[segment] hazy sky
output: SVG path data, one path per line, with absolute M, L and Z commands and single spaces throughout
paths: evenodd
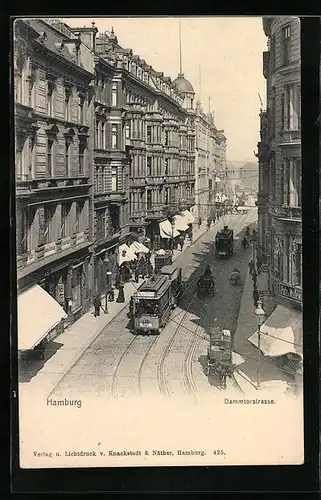
M 200 94 L 199 76 L 201 67 L 201 101 L 205 111 L 209 110 L 209 95 L 211 99 L 211 109 L 215 114 L 215 122 L 217 127 L 224 130 L 227 137 L 227 157 L 229 161 L 256 160 L 253 154 L 259 140 L 259 113 L 260 107 L 259 92 L 265 104 L 265 82 L 262 72 L 262 53 L 266 48 L 266 38 L 264 34 L 261 17 L 187 17 L 181 18 L 182 56 L 183 74 L 193 85 L 197 100 Z M 174 79 L 179 71 L 179 18 L 69 18 L 63 20 L 71 26 L 89 26 L 93 20 L 101 33 L 114 27 L 119 44 L 125 48 L 130 48 L 155 69 Z

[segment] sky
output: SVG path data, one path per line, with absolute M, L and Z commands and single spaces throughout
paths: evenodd
M 260 106 L 259 94 L 265 104 L 265 81 L 262 71 L 262 52 L 267 49 L 267 40 L 263 31 L 261 17 L 231 17 L 138 18 L 64 18 L 63 21 L 73 27 L 90 26 L 93 20 L 100 33 L 109 30 L 113 27 L 119 43 L 123 48 L 130 48 L 157 71 L 161 71 L 172 79 L 176 78 L 179 71 L 179 19 L 181 23 L 182 57 L 182 67 L 185 78 L 192 83 L 195 93 L 195 101 L 200 98 L 204 111 L 208 112 L 209 106 L 214 115 L 217 128 L 223 129 L 227 138 L 227 161 L 256 161 L 252 151 L 256 151 L 259 138 L 259 116 Z

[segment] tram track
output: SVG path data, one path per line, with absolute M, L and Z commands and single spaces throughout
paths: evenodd
M 193 356 L 201 341 L 202 340 L 199 334 L 201 328 L 198 326 L 193 333 L 190 338 L 187 349 L 183 364 L 183 383 L 185 387 L 187 394 L 194 397 L 194 395 L 196 392 L 196 385 L 193 376 L 193 368 L 192 364 L 193 360 Z M 241 246 L 242 236 L 246 228 L 240 231 L 238 240 L 234 250 L 238 250 Z M 218 281 L 224 271 L 224 268 L 221 268 L 219 274 L 217 275 Z M 234 376 L 233 375 L 235 384 L 241 389 Z M 205 310 L 207 306 L 205 303 L 203 307 Z
M 179 323 L 171 335 L 161 354 L 157 367 L 157 381 L 159 389 L 162 395 L 170 396 L 169 386 L 166 379 L 164 367 L 167 359 L 179 330 L 185 328 L 183 322 L 187 317 L 189 310 L 198 293 L 194 293 Z M 202 339 L 198 334 L 201 328 L 199 325 L 192 335 L 189 341 L 188 346 L 183 364 L 183 383 L 188 394 L 192 396 L 196 391 L 196 385 L 193 376 L 192 362 L 195 351 Z M 120 367 L 124 359 L 131 351 L 136 343 L 139 336 L 135 336 L 122 353 L 118 361 L 113 374 L 112 387 L 112 395 L 116 398 L 116 389 L 117 375 Z M 156 344 L 160 336 L 156 336 L 148 345 L 139 366 L 137 381 L 139 394 L 142 395 L 142 375 L 145 364 L 152 349 Z M 183 292 L 182 297 L 187 295 L 194 287 L 203 271 L 200 269 Z M 237 226 L 242 217 L 240 216 L 233 220 L 232 226 Z M 217 277 L 219 278 L 224 270 L 222 266 Z M 213 256 L 212 254 L 208 260 L 212 268 L 211 260 Z M 240 237 L 237 245 L 240 246 Z M 239 234 L 243 233 L 242 229 Z

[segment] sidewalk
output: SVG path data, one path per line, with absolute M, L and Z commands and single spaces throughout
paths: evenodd
M 239 365 L 238 369 L 235 375 L 238 382 L 244 391 L 248 392 L 250 387 L 254 388 L 257 384 L 258 358 L 258 349 L 253 346 L 248 340 L 257 329 L 258 325 L 257 320 L 254 313 L 255 309 L 252 296 L 253 290 L 253 283 L 251 275 L 248 272 L 245 282 L 234 338 L 234 351 L 242 356 L 245 360 L 243 364 Z M 292 379 L 283 371 L 278 368 L 272 358 L 266 357 L 261 354 L 260 373 L 262 388 L 267 387 L 275 387 L 286 389 L 288 384 Z M 267 317 L 271 314 L 274 308 L 273 298 L 264 294 L 263 301 L 263 306 Z M 260 291 L 260 285 L 264 283 L 265 277 L 258 276 L 258 288 Z
M 95 317 L 93 313 L 94 307 L 80 318 L 74 323 L 67 327 L 63 333 L 59 335 L 49 344 L 47 352 L 45 354 L 45 362 L 34 362 L 29 365 L 24 366 L 22 370 L 25 381 L 20 381 L 20 390 L 27 388 L 41 393 L 46 398 L 51 392 L 60 382 L 64 376 L 72 367 L 83 354 L 90 345 L 99 335 L 102 331 L 129 303 L 131 297 L 144 280 L 140 278 L 138 283 L 130 282 L 124 284 L 125 303 L 108 302 L 108 312 L 106 315 L 102 310 L 99 317 Z M 206 223 L 199 228 L 194 229 L 193 242 L 185 242 L 182 252 L 178 250 L 174 250 L 173 257 L 173 262 L 201 237 L 207 231 Z M 105 307 L 104 295 L 102 297 L 102 306 Z M 115 299 L 118 295 L 116 292 Z

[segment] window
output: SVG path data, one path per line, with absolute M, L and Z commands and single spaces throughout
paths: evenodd
M 165 173 L 163 174 L 168 175 L 169 161 L 169 159 L 167 158 L 165 158 Z
M 69 176 L 70 170 L 70 142 L 67 140 L 65 140 L 65 158 L 64 162 L 65 170 L 65 175 L 68 176 Z
M 34 219 L 36 211 L 35 209 L 28 207 L 22 214 L 22 223 L 21 230 L 22 228 L 21 236 L 20 253 L 24 253 L 31 250 L 33 248 L 32 235 L 32 226 Z
M 285 93 L 282 93 L 281 96 L 281 130 L 282 132 L 285 128 L 285 118 L 286 114 L 285 109 L 285 101 L 286 103 L 285 97 Z
M 69 216 L 71 208 L 71 203 L 66 203 L 61 205 L 61 236 L 62 238 L 66 237 L 70 235 L 70 231 L 69 224 L 70 226 Z
M 100 147 L 101 149 L 105 149 L 105 122 L 101 122 L 100 139 Z
M 15 88 L 15 101 L 19 103 L 22 103 L 22 75 L 20 71 L 17 71 L 15 74 L 14 84 Z
M 47 140 L 47 156 L 46 161 L 47 175 L 48 177 L 52 177 L 53 175 L 53 162 L 54 144 L 54 140 L 49 138 Z
M 94 141 L 96 149 L 97 148 L 99 148 L 99 121 L 96 117 L 95 119 L 95 136 Z
M 82 201 L 78 202 L 76 202 L 76 225 L 75 232 L 78 233 L 82 231 L 83 230 L 82 225 L 82 214 L 84 206 L 84 202 Z
M 290 25 L 286 25 L 288 26 L 283 27 L 281 37 L 281 43 L 282 63 L 284 65 L 286 65 L 290 63 L 291 50 L 291 34 Z
M 78 120 L 79 118 L 79 123 L 82 124 L 84 123 L 84 111 L 85 97 L 81 95 L 79 97 L 78 110 L 79 108 L 79 115 Z
M 274 34 L 271 38 L 270 43 L 270 62 L 271 72 L 274 72 L 275 68 L 275 55 L 276 57 L 275 48 L 275 37 Z
M 118 129 L 117 125 L 113 125 L 112 128 L 112 149 L 117 149 L 118 145 Z
M 165 205 L 167 205 L 169 200 L 168 192 L 168 188 L 165 188 Z
M 44 211 L 44 235 L 45 243 L 47 244 L 53 241 L 53 226 L 52 221 L 54 213 L 54 207 L 50 206 L 45 206 Z
M 48 116 L 54 116 L 54 83 L 50 81 L 48 82 L 47 83 L 47 112 Z
M 112 106 L 116 107 L 117 105 L 117 83 L 113 83 L 112 86 Z
M 130 139 L 130 124 L 126 124 L 125 129 L 125 137 L 126 141 L 129 141 Z
M 152 175 L 152 159 L 151 157 L 147 157 L 147 176 L 151 177 Z
M 82 175 L 84 174 L 85 168 L 84 162 L 85 156 L 85 144 L 82 142 L 80 142 L 79 145 L 78 157 L 79 167 L 79 174 Z
M 67 88 L 65 89 L 64 108 L 64 119 L 67 121 L 71 120 L 70 119 L 70 109 L 71 93 L 71 89 Z
M 292 260 L 293 264 L 292 273 L 292 284 L 296 286 L 302 286 L 302 245 L 301 241 L 296 241 L 294 238 L 292 241 Z
M 169 135 L 168 131 L 165 131 L 165 145 L 167 146 L 169 143 Z
M 152 192 L 153 191 L 149 190 L 147 192 L 147 210 L 151 210 L 152 208 Z
M 97 240 L 100 240 L 105 238 L 106 220 L 106 214 L 105 210 L 101 210 L 96 212 L 96 236 Z
M 269 120 L 270 124 L 270 136 L 271 138 L 275 137 L 275 96 L 274 96 L 271 98 L 270 105 Z
M 301 160 L 298 158 L 288 158 L 285 163 L 284 170 L 284 181 L 283 185 L 284 199 L 283 201 L 285 205 L 290 206 L 297 207 L 301 207 L 302 203 L 302 196 L 301 173 Z
M 147 126 L 147 143 L 151 143 L 152 141 L 152 128 L 151 126 Z
M 117 167 L 112 167 L 112 175 L 111 182 L 112 180 L 111 189 L 113 191 L 117 191 L 118 184 L 117 181 Z

